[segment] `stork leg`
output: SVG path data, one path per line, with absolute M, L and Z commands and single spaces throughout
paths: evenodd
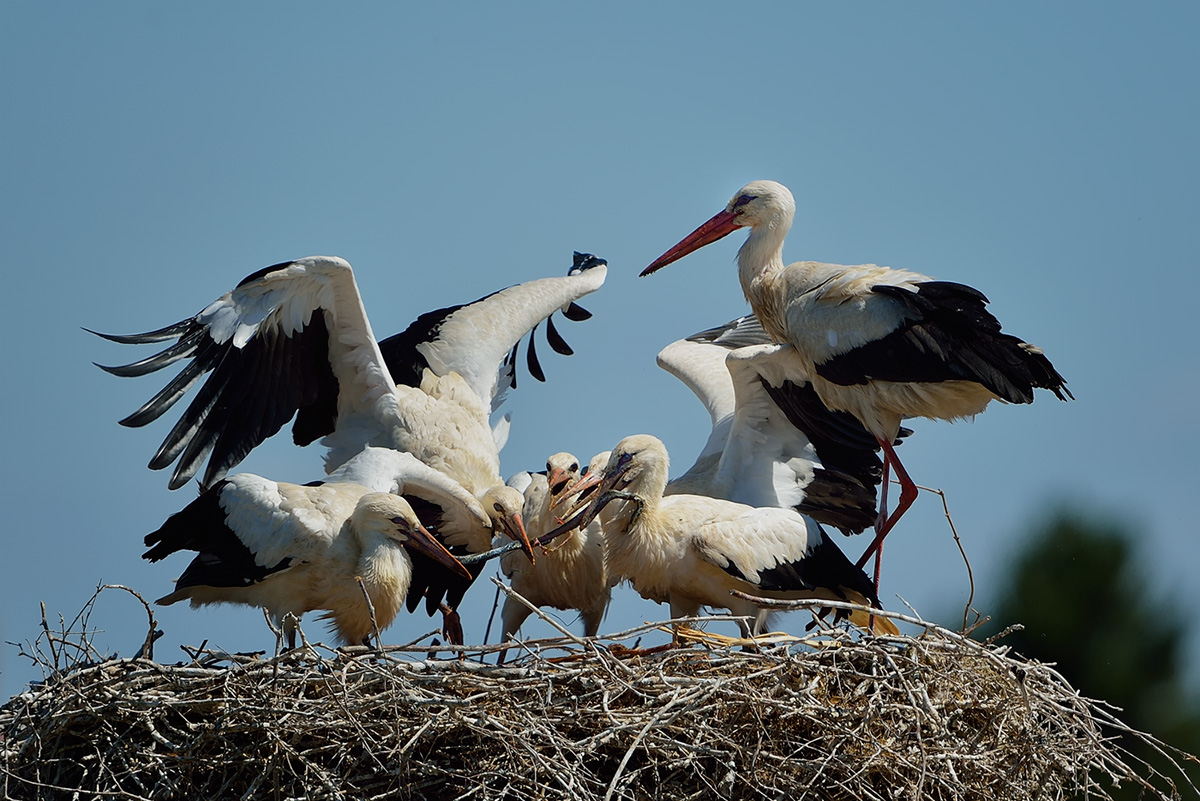
M 584 624 L 584 631 L 585 637 L 594 637 L 598 635 L 599 628 L 604 616 L 605 608 L 601 607 L 581 611 L 581 617 Z
M 877 535 L 856 563 L 856 567 L 862 568 L 874 553 L 880 550 L 885 537 L 916 499 L 919 491 L 899 460 L 890 441 L 882 438 L 876 438 L 884 452 L 884 482 L 881 490 L 880 521 L 876 527 Z M 896 508 L 890 516 L 884 517 L 884 511 L 889 465 L 894 467 L 896 477 L 901 486 L 901 491 Z M 879 563 L 877 558 L 875 579 L 878 584 Z
M 877 516 L 875 524 L 875 528 L 878 533 L 887 518 L 887 510 L 888 492 L 890 481 L 890 462 L 886 457 L 883 462 L 881 486 L 880 487 L 880 497 Z
M 460 646 L 464 644 L 464 635 L 461 623 L 461 619 L 457 611 L 444 602 L 439 604 L 439 609 L 443 615 L 443 622 L 442 633 L 446 637 L 448 644 L 453 645 Z
M 294 614 L 289 613 L 283 616 L 282 627 L 282 631 L 287 644 L 287 651 L 295 650 L 296 646 L 296 631 L 298 620 Z
M 884 525 L 887 521 L 887 504 L 888 490 L 890 483 L 890 460 L 885 457 L 883 463 L 879 510 L 875 528 L 876 528 L 878 540 L 875 544 L 873 579 L 873 587 L 877 598 L 878 596 L 880 583 L 883 537 Z M 874 627 L 874 617 L 870 616 L 868 620 L 867 630 L 872 631 Z

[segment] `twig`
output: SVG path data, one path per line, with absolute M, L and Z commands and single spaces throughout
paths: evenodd
M 383 644 L 376 617 L 375 609 L 362 577 L 356 576 L 355 579 L 359 586 L 366 603 L 375 639 L 375 646 L 377 650 L 382 648 Z
M 125 585 L 113 584 L 104 584 L 101 589 L 115 589 L 122 590 L 131 594 L 142 604 L 146 611 L 148 619 L 148 632 L 144 642 L 134 658 L 144 658 L 153 661 L 153 645 L 156 640 L 163 635 L 163 631 L 157 630 L 157 623 L 151 606 L 140 593 Z
M 967 572 L 969 584 L 969 593 L 967 601 L 964 607 L 963 623 L 960 631 L 965 635 L 969 634 L 971 630 L 968 626 L 969 613 L 971 609 L 975 592 L 975 586 L 972 568 L 957 530 L 948 506 L 948 500 L 943 490 L 917 485 L 918 489 L 936 494 L 940 497 L 945 515 L 952 533 L 953 538 L 960 552 Z

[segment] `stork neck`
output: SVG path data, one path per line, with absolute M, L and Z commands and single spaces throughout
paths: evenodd
M 390 624 L 399 611 L 400 601 L 406 594 L 411 582 L 411 561 L 400 544 L 381 535 L 372 533 L 363 537 L 363 553 L 356 567 L 356 574 L 362 578 L 375 610 L 377 623 L 382 628 Z
M 752 286 L 763 281 L 769 282 L 784 269 L 784 265 L 782 253 L 783 245 L 789 226 L 784 221 L 754 226 L 740 249 L 737 257 L 740 281 L 745 293 L 749 296 Z
M 613 500 L 605 506 L 599 516 L 606 531 L 613 527 L 628 534 L 635 527 L 641 527 L 645 521 L 652 518 L 656 513 L 662 493 L 647 492 L 632 485 L 623 491 L 637 497 L 641 502 L 623 499 Z
M 780 303 L 782 296 L 777 287 L 785 268 L 782 256 L 782 245 L 788 227 L 780 225 L 762 225 L 754 228 L 738 253 L 738 263 L 740 283 L 745 297 L 767 332 L 775 342 L 786 341 L 784 322 L 786 314 Z

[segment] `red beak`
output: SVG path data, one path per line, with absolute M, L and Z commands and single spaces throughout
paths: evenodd
M 727 210 L 723 210 L 704 223 L 681 241 L 657 259 L 640 273 L 640 276 L 646 276 L 704 246 L 727 236 L 739 227 L 737 213 Z

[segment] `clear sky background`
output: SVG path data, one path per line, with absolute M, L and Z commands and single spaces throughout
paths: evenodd
M 589 4 L 240 4 L 0 5 L 0 239 L 5 249 L 3 531 L 0 577 L 0 640 L 27 641 L 38 635 L 39 606 L 71 619 L 100 582 L 129 584 L 151 599 L 167 592 L 189 557 L 152 565 L 141 561 L 142 537 L 194 497 L 194 487 L 169 493 L 166 474 L 144 467 L 175 417 L 138 431 L 115 424 L 161 387 L 162 379 L 115 379 L 91 365 L 129 362 L 151 351 L 106 343 L 80 330 L 145 331 L 190 316 L 259 267 L 310 254 L 340 254 L 352 263 L 378 335 L 401 331 L 418 314 L 529 279 L 564 273 L 576 248 L 609 260 L 608 284 L 583 303 L 595 318 L 559 326 L 577 354 L 565 359 L 541 348 L 549 384 L 524 380 L 508 402 L 515 415 L 504 470 L 539 469 L 549 453 L 566 448 L 585 459 L 629 433 L 652 432 L 666 441 L 680 473 L 708 436 L 707 416 L 685 387 L 653 363 L 664 344 L 745 312 L 733 265 L 739 234 L 643 280 L 636 273 L 755 178 L 774 178 L 794 190 L 799 208 L 785 258 L 899 266 L 980 287 L 1008 331 L 1044 347 L 1079 400 L 1065 405 L 1044 392 L 1032 406 L 995 406 L 971 424 L 917 422 L 902 455 L 917 483 L 944 489 L 974 568 L 981 608 L 1005 586 L 1005 556 L 1063 498 L 1138 531 L 1145 579 L 1153 594 L 1189 609 L 1200 603 L 1198 516 L 1197 246 L 1200 121 L 1200 8 L 1193 4 L 603 3 Z M 952 617 L 967 595 L 966 575 L 935 496 L 924 494 L 887 542 L 882 598 L 895 609 L 902 596 L 926 616 Z M 180 642 L 246 650 L 274 647 L 259 613 L 241 607 L 195 612 L 180 604 L 160 611 L 159 659 L 181 660 Z M 99 647 L 132 655 L 145 633 L 145 613 L 124 594 L 105 594 L 92 617 Z M 321 477 L 320 448 L 294 449 L 285 433 L 243 462 L 242 469 L 297 483 Z M 622 587 L 603 627 L 609 632 L 668 614 Z M 0 688 L 6 698 L 37 673 L 8 646 L 0 646 Z M 486 581 L 469 593 L 464 619 L 469 641 L 479 641 L 494 592 Z M 403 615 L 384 640 L 401 643 L 434 627 L 424 616 Z

